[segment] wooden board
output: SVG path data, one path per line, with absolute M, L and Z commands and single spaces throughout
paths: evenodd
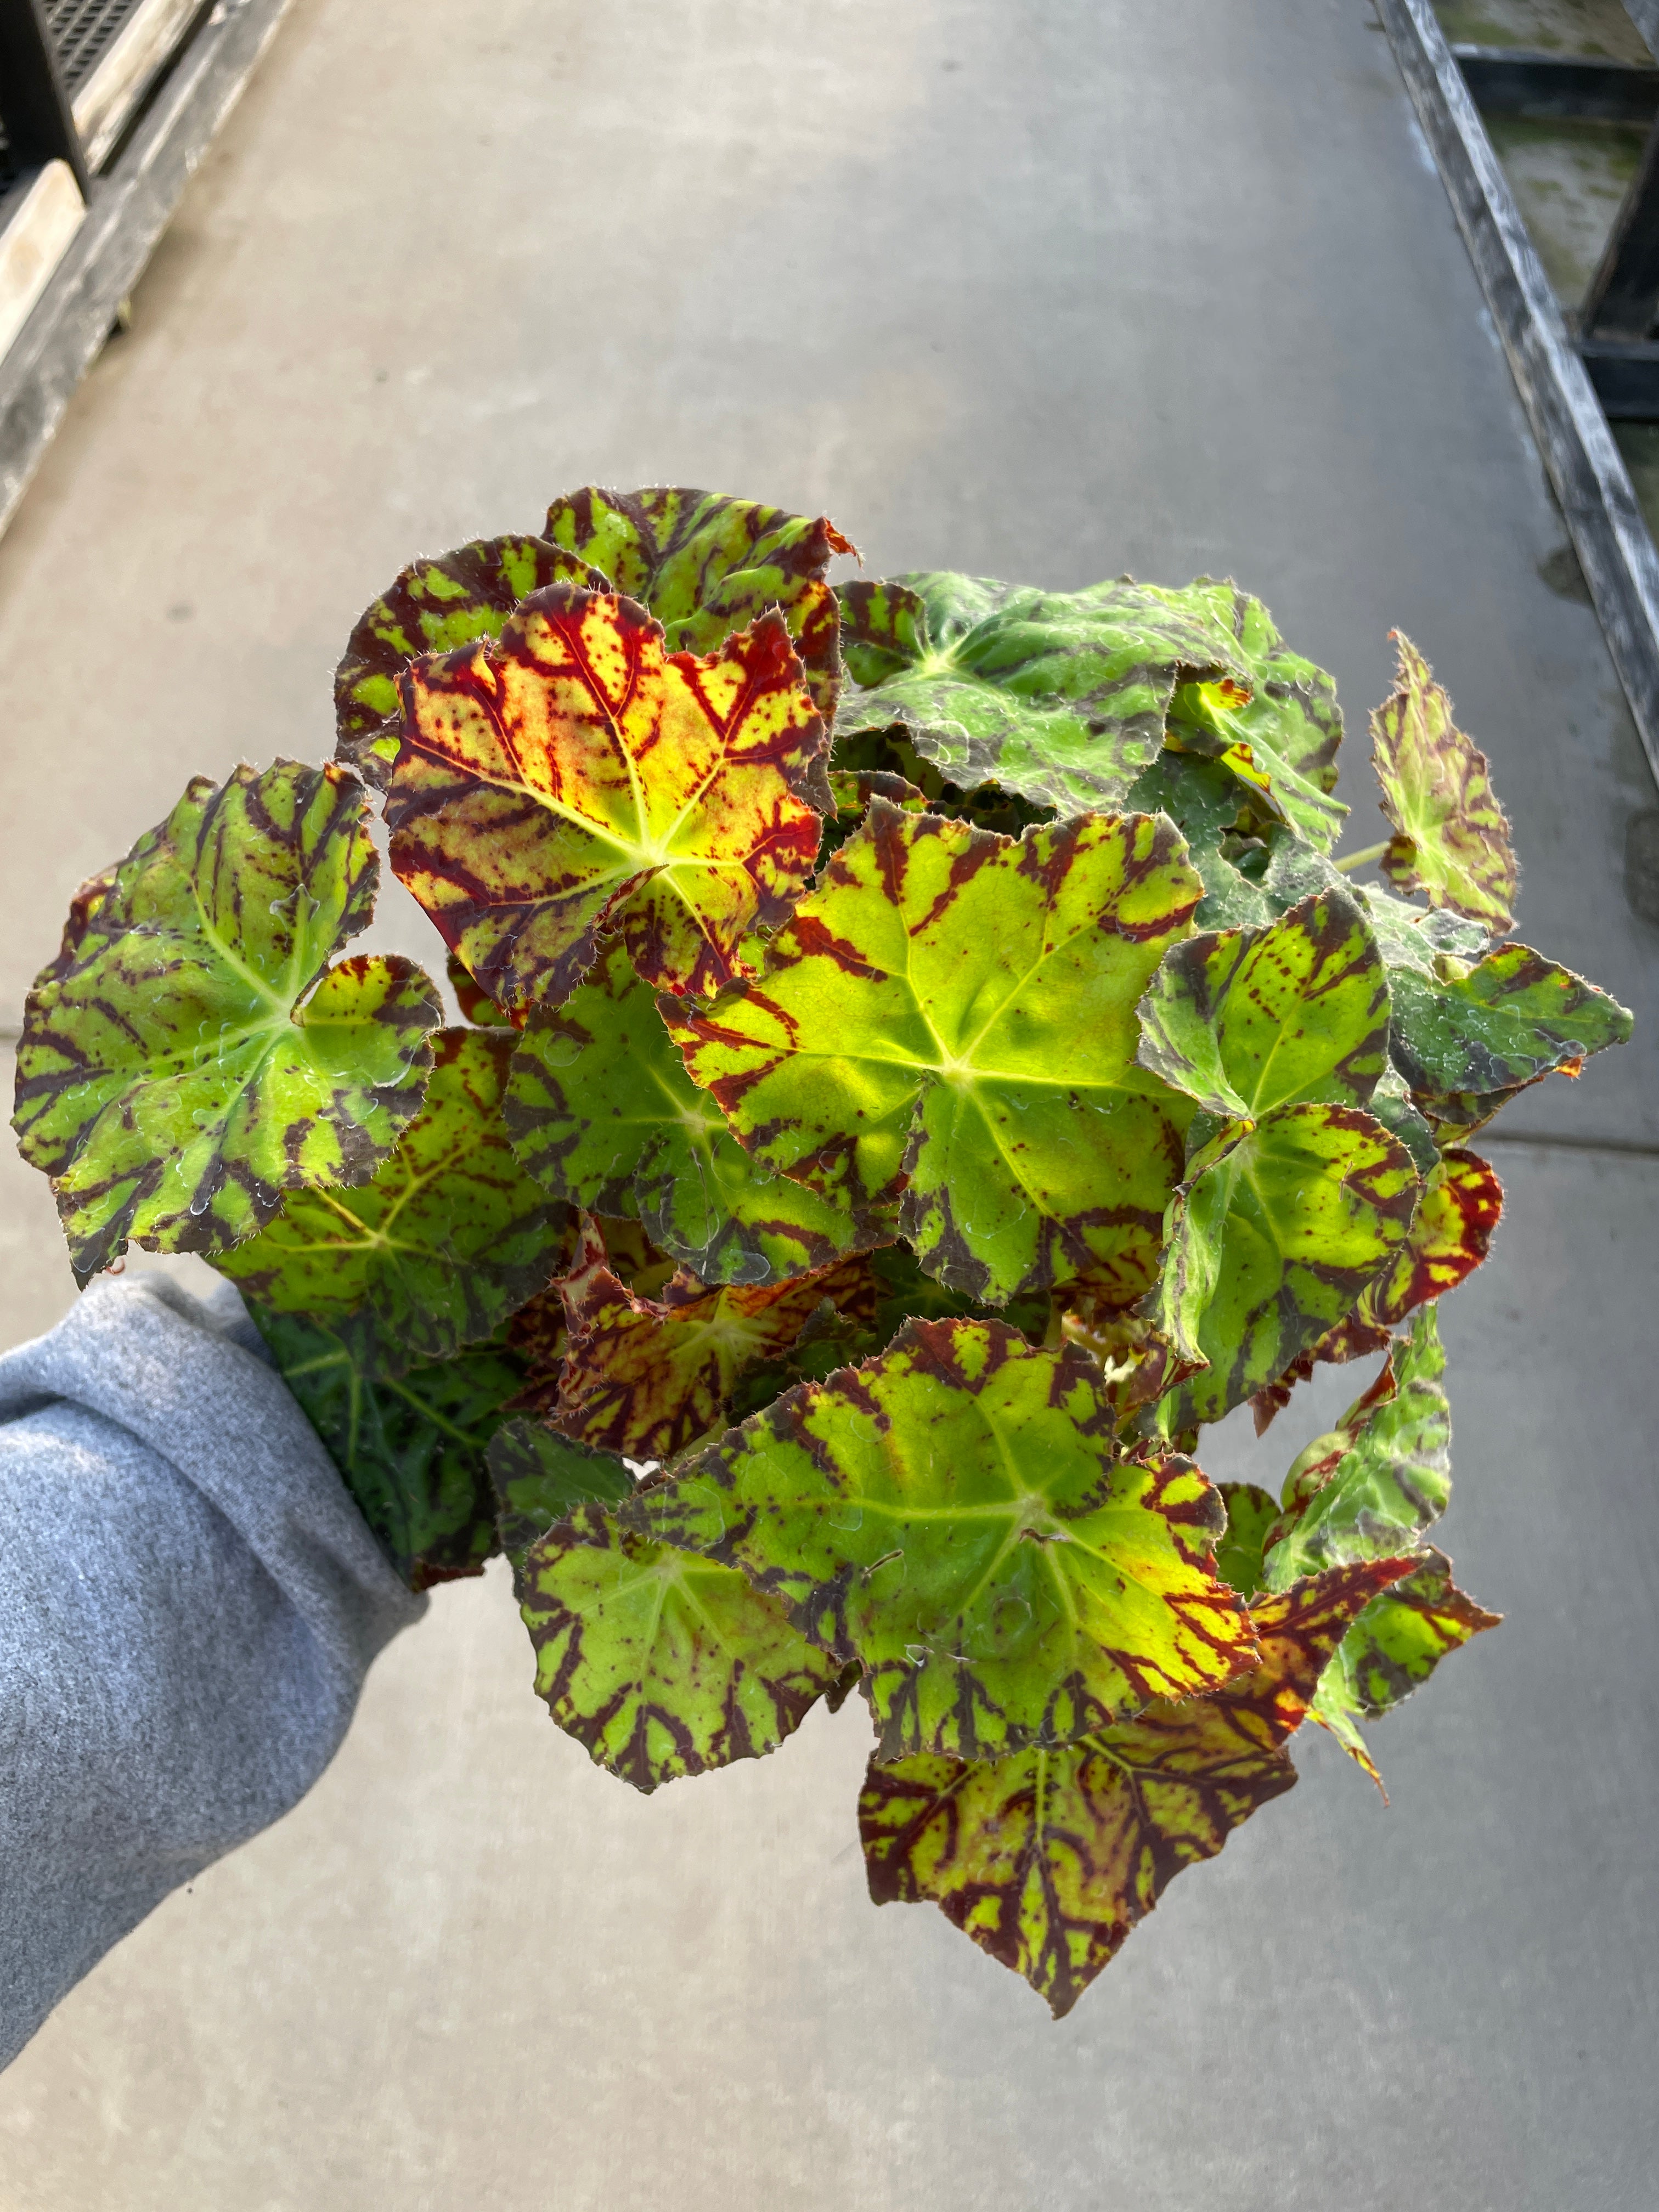
M 88 170 L 100 169 L 149 84 L 171 56 L 200 9 L 202 0 L 141 0 L 85 82 L 73 94 L 72 109 L 75 124 L 82 143 Z
M 0 202 L 0 362 L 18 336 L 57 270 L 85 217 L 86 209 L 73 173 L 62 160 L 48 162 Z

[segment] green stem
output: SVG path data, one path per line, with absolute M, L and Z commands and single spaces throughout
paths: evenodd
M 1388 840 L 1337 860 L 1334 865 L 1340 872 L 1350 872 L 1382 859 L 1389 850 L 1392 840 Z

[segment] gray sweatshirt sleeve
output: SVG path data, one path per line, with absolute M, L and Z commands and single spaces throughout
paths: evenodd
M 370 1660 L 424 1608 L 387 1565 L 305 1416 L 270 1365 L 232 1286 L 199 1302 L 164 1277 L 96 1283 L 58 1328 L 0 1358 L 0 2066 L 9 2062 L 64 1994 L 169 1892 L 289 1809 L 318 1778 L 343 1737 Z

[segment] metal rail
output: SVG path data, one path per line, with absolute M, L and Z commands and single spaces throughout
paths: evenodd
M 1659 556 L 1605 414 L 1495 155 L 1469 88 L 1428 0 L 1376 0 L 1376 8 L 1440 172 L 1577 555 L 1655 780 L 1659 783 Z

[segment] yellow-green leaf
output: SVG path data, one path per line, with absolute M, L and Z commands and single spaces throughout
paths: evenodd
M 922 1751 L 976 1758 L 1063 1741 L 1136 1711 L 1152 1698 L 1218 1686 L 1254 1659 L 1243 1601 L 1215 1578 L 1209 1556 L 1225 1522 L 1219 1498 L 1192 1462 L 1172 1455 L 1121 1460 L 1095 1364 L 1076 1347 L 1037 1351 L 1004 1323 L 911 1321 L 878 1358 L 791 1390 L 629 1507 L 641 1532 L 743 1569 L 759 1587 L 785 1601 L 806 1636 L 840 1662 L 860 1662 L 885 1759 Z
M 1402 633 L 1395 632 L 1399 663 L 1395 690 L 1370 718 L 1376 771 L 1382 793 L 1382 811 L 1396 831 L 1382 860 L 1382 874 L 1399 890 L 1423 892 L 1433 907 L 1449 906 L 1500 934 L 1511 928 L 1519 876 L 1508 820 L 1492 789 L 1486 757 L 1455 724 L 1451 702 L 1418 650 Z
M 821 761 L 828 740 L 780 617 L 767 614 L 706 660 L 666 653 L 660 627 L 632 599 L 554 586 L 520 604 L 496 641 L 416 662 L 404 678 L 404 744 L 386 801 L 392 864 L 487 994 L 505 1010 L 562 1004 L 594 959 L 600 929 L 617 928 L 638 972 L 656 988 L 673 992 L 711 993 L 745 969 L 740 940 L 785 920 L 809 877 L 830 798 Z
M 120 866 L 78 895 L 63 951 L 39 978 L 26 1004 L 13 1121 L 24 1157 L 52 1176 L 74 1267 L 82 1279 L 111 1263 L 131 1240 L 153 1249 L 220 1254 L 270 1222 L 289 1191 L 365 1183 L 375 1174 L 421 1102 L 441 1009 L 431 981 L 407 960 L 363 956 L 326 964 L 373 915 L 378 870 L 360 785 L 342 769 L 280 761 L 262 775 L 243 766 L 222 786 L 195 778 L 166 822 L 140 839 Z

